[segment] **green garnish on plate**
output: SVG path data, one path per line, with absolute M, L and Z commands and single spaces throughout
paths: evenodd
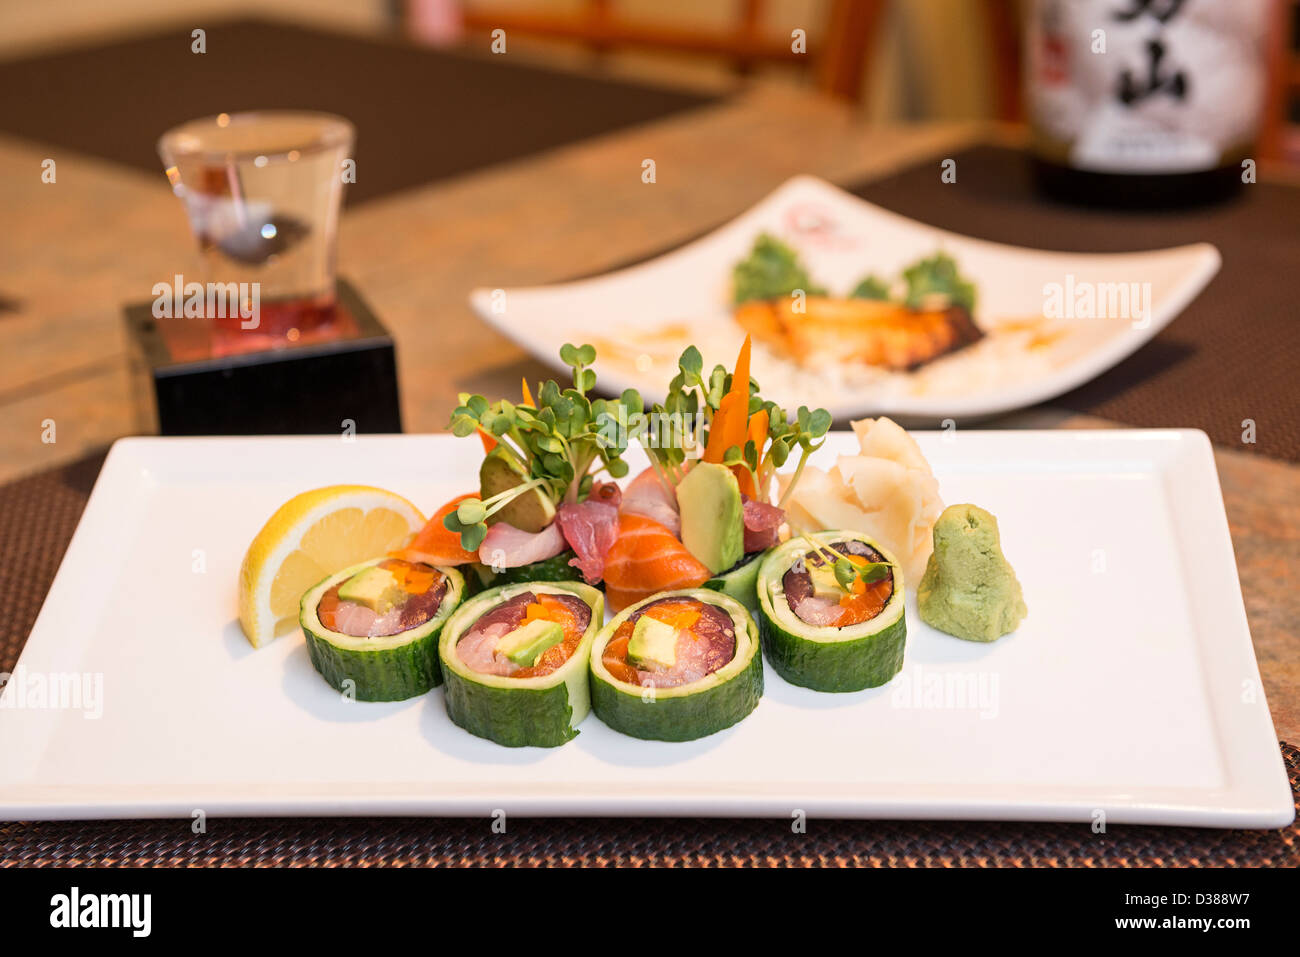
M 884 301 L 890 300 L 890 285 L 884 280 L 873 274 L 869 274 L 861 279 L 849 294 L 849 298 Z
M 794 249 L 765 231 L 757 237 L 749 254 L 733 266 L 733 301 L 736 305 L 753 300 L 766 300 L 788 295 L 797 289 L 809 296 L 825 295 L 825 288 L 814 284 Z
M 953 305 L 960 306 L 973 313 L 976 300 L 976 289 L 973 283 L 961 276 L 952 257 L 940 252 L 921 260 L 904 270 L 903 277 L 907 285 L 905 304 L 912 308 L 920 308 L 925 300 L 932 296 L 943 296 Z
M 701 444 L 705 447 L 704 460 L 717 459 L 721 464 L 748 472 L 750 480 L 741 489 L 751 497 L 767 503 L 776 471 L 782 467 L 796 448 L 801 453 L 794 478 L 786 490 L 794 488 L 809 456 L 821 446 L 833 420 L 828 410 L 799 407 L 793 418 L 775 402 L 761 398 L 758 383 L 751 377 L 748 382 L 748 400 L 744 410 L 722 415 L 724 398 L 742 389 L 722 364 L 717 364 L 705 377 L 701 352 L 693 345 L 683 352 L 663 403 L 655 403 L 648 411 L 656 415 L 643 418 L 643 429 L 632 431 L 631 438 L 639 439 L 665 487 L 675 488 L 683 476 L 682 468 L 689 455 L 693 457 Z M 655 422 L 702 423 L 696 436 L 676 435 L 668 442 L 662 434 L 648 435 L 646 431 Z M 721 436 L 724 418 L 728 425 L 733 418 L 742 423 L 738 433 L 744 440 L 724 446 L 714 435 L 715 428 Z
M 624 420 L 642 411 L 641 396 L 631 389 L 618 399 L 591 398 L 588 394 L 596 386 L 596 373 L 591 367 L 597 357 L 594 346 L 565 344 L 560 351 L 561 360 L 572 369 L 572 385 L 564 387 L 552 379 L 542 383 L 534 400 L 525 382 L 523 400 L 519 405 L 503 399 L 491 404 L 482 395 L 461 393 L 459 406 L 452 412 L 450 430 L 460 438 L 478 431 L 496 441 L 481 473 L 485 491 L 494 490 L 480 499 L 466 499 L 443 520 L 447 530 L 459 533 L 462 548 L 474 552 L 486 536 L 488 519 L 508 509 L 512 524 L 533 532 L 551 521 L 559 504 L 580 502 L 590 493 L 595 477 L 603 472 L 616 479 L 627 475 L 628 467 L 622 456 L 628 445 L 623 431 L 606 427 L 609 421 Z

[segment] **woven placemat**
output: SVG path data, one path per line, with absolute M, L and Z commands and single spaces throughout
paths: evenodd
M 660 118 L 716 100 L 714 95 L 651 85 L 596 72 L 578 73 L 545 68 L 521 53 L 489 54 L 485 37 L 466 50 L 435 49 L 393 39 L 257 19 L 218 22 L 205 18 L 151 33 L 0 62 L 0 130 L 54 147 L 75 150 L 164 176 L 154 143 L 166 129 L 194 117 L 254 109 L 314 109 L 344 115 L 356 125 L 357 179 L 346 190 L 347 203 L 354 204 Z M 206 53 L 193 53 L 191 31 L 198 25 L 206 30 Z
M 205 834 L 194 834 L 187 820 L 0 823 L 0 865 L 109 865 L 416 866 L 439 865 L 818 866 L 1300 866 L 1300 824 L 1276 831 L 1239 831 L 1152 827 L 1112 827 L 1107 834 L 1094 834 L 1088 825 L 809 820 L 806 834 L 793 834 L 790 821 L 701 819 L 510 819 L 505 834 L 494 834 L 488 819 L 208 819 Z M 9 611 L 0 621 L 0 670 L 12 670 L 78 521 L 103 459 L 102 454 L 0 487 L 0 606 Z M 1293 792 L 1300 791 L 1300 749 L 1282 744 Z
M 1264 182 L 1246 186 L 1238 199 L 1217 205 L 1169 212 L 1134 212 L 1081 208 L 1048 201 L 1035 191 L 1027 156 L 1018 150 L 986 146 L 955 154 L 957 181 L 941 183 L 939 157 L 851 190 L 858 196 L 901 214 L 952 231 L 989 240 L 1035 248 L 1076 252 L 1128 252 L 1203 242 L 1213 243 L 1223 256 L 1222 270 L 1174 322 L 1124 362 L 1051 404 L 1139 427 L 1190 427 L 1203 429 L 1218 444 L 1300 462 L 1300 301 L 1295 271 L 1300 259 L 1300 188 Z M 1243 420 L 1255 422 L 1255 444 L 1243 443 Z

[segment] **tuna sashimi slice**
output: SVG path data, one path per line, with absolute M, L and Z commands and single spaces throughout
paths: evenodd
M 765 550 L 776 544 L 780 525 L 785 521 L 785 513 L 780 507 L 746 497 L 743 501 L 744 545 L 745 553 Z
M 606 555 L 612 546 L 618 533 L 619 514 L 615 505 L 589 497 L 586 501 L 574 504 L 565 503 L 559 507 L 555 523 L 560 529 L 569 546 L 576 554 L 568 563 L 579 569 L 588 584 L 598 584 L 603 576 Z

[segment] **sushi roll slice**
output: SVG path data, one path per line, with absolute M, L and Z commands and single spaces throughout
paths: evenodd
M 526 582 L 490 588 L 464 603 L 450 619 L 442 634 L 438 651 L 446 681 L 445 705 L 452 722 L 473 734 L 509 747 L 556 747 L 572 739 L 590 709 L 587 669 L 589 652 L 604 617 L 604 595 L 595 588 L 579 582 Z
M 828 692 L 851 692 L 882 685 L 892 679 L 902 667 L 906 634 L 904 581 L 900 566 L 888 552 L 866 536 L 851 531 L 826 531 L 807 537 L 795 537 L 773 550 L 763 562 L 758 576 L 759 620 L 764 651 L 775 671 L 792 684 Z M 868 583 L 857 577 L 848 589 L 837 580 L 828 551 L 862 568 L 869 563 L 887 563 L 890 567 L 879 580 Z M 813 549 L 809 537 L 821 547 Z
M 743 604 L 720 592 L 702 588 L 677 590 L 654 595 L 625 609 L 600 631 L 592 648 L 590 666 L 593 711 L 609 726 L 632 737 L 670 741 L 698 739 L 736 724 L 756 708 L 764 687 L 758 628 Z
M 736 565 L 705 582 L 702 587 L 721 592 L 739 601 L 752 615 L 758 611 L 757 585 L 758 574 L 763 559 L 768 552 L 765 550 L 746 553 Z
M 389 557 L 361 563 L 327 578 L 305 593 L 300 604 L 300 621 L 314 668 L 334 687 L 363 701 L 394 701 L 422 694 L 443 681 L 436 651 L 440 630 L 463 598 L 465 586 L 461 573 L 453 568 Z

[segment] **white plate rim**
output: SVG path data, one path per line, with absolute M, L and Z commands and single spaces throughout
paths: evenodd
M 1161 457 L 1165 472 L 1200 509 L 1197 523 L 1173 523 L 1181 540 L 1179 554 L 1201 557 L 1189 570 L 1189 590 L 1202 613 L 1197 641 L 1204 663 L 1209 702 L 1226 767 L 1227 787 L 1210 789 L 1146 789 L 1144 798 L 1100 788 L 1022 788 L 1019 796 L 1009 799 L 1003 785 L 973 787 L 958 798 L 936 786 L 901 783 L 876 784 L 869 799 L 839 784 L 813 793 L 778 789 L 760 794 L 657 791 L 650 796 L 638 788 L 597 797 L 554 789 L 496 787 L 490 801 L 470 788 L 433 795 L 396 787 L 377 793 L 373 781 L 325 794 L 297 788 L 188 791 L 166 794 L 147 784 L 148 795 L 108 792 L 91 797 L 8 781 L 5 769 L 18 761 L 0 763 L 0 820 L 189 817 L 197 806 L 215 816 L 489 815 L 503 801 L 519 816 L 669 816 L 788 817 L 792 807 L 815 817 L 1053 821 L 1089 821 L 1100 806 L 1112 823 L 1254 828 L 1282 828 L 1294 819 L 1294 804 L 1254 655 L 1211 446 L 1204 432 L 1182 429 L 1136 430 L 966 431 L 1001 457 L 1019 446 L 1041 448 L 1043 443 L 1086 446 L 1089 442 L 1128 443 L 1134 454 Z M 130 438 L 114 443 L 19 662 L 38 658 L 58 640 L 74 598 L 84 609 L 103 599 L 78 581 L 102 561 L 95 539 L 131 517 L 122 504 L 149 491 L 148 457 L 161 454 L 183 455 L 197 444 L 338 442 L 337 436 L 186 439 Z M 408 443 L 412 448 L 451 436 L 359 436 L 356 441 Z M 1195 589 L 1192 580 L 1229 583 L 1225 600 L 1208 608 L 1210 589 Z M 1259 694 L 1251 707 L 1242 707 L 1240 680 L 1253 683 Z

